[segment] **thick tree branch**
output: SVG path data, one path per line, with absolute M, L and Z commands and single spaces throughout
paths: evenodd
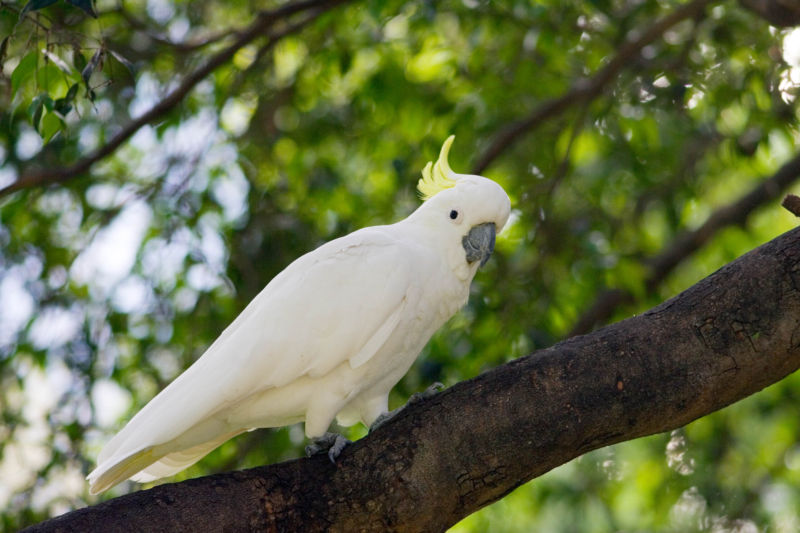
M 644 284 L 647 291 L 651 291 L 658 287 L 680 263 L 699 249 L 719 231 L 733 225 L 744 225 L 751 214 L 758 208 L 777 198 L 792 184 L 800 178 L 800 153 L 786 163 L 773 175 L 759 184 L 735 201 L 718 209 L 698 228 L 678 235 L 672 243 L 655 256 L 643 261 L 650 271 Z M 620 305 L 634 301 L 634 295 L 626 289 L 614 288 L 603 291 L 598 295 L 594 302 L 578 320 L 568 336 L 572 336 L 586 333 L 597 325 L 605 323 L 611 318 Z
M 526 117 L 510 125 L 498 134 L 476 162 L 472 171 L 480 175 L 496 158 L 524 135 L 529 133 L 547 119 L 562 113 L 578 102 L 588 102 L 601 95 L 605 88 L 619 73 L 624 67 L 629 66 L 642 49 L 656 40 L 667 30 L 679 22 L 699 15 L 712 0 L 694 0 L 677 9 L 672 13 L 662 18 L 640 33 L 634 30 L 629 34 L 628 38 L 610 61 L 590 78 L 580 80 L 561 96 L 545 101 Z
M 583 336 L 573 338 L 500 367 L 411 406 L 386 425 L 345 449 L 335 466 L 322 456 L 158 486 L 73 512 L 30 528 L 29 532 L 86 531 L 442 531 L 465 516 L 498 499 L 522 483 L 591 450 L 628 439 L 671 430 L 743 398 L 779 380 L 800 367 L 800 227 L 748 253 L 677 296 L 646 313 Z
M 107 142 L 88 155 L 69 166 L 61 168 L 35 168 L 24 171 L 16 181 L 0 190 L 0 198 L 17 191 L 49 184 L 62 183 L 85 173 L 95 164 L 113 153 L 142 127 L 161 118 L 179 104 L 197 84 L 218 68 L 229 61 L 237 51 L 260 37 L 265 36 L 275 41 L 298 30 L 328 10 L 349 0 L 303 0 L 281 6 L 273 10 L 260 12 L 255 21 L 240 33 L 234 42 L 212 56 L 201 66 L 184 78 L 182 82 L 159 103 L 124 127 Z M 276 31 L 269 33 L 276 23 L 287 20 L 301 12 L 311 13 L 305 19 Z

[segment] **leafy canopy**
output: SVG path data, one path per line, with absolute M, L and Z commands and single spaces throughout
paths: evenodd
M 31 186 L 0 199 L 0 503 L 3 530 L 13 530 L 92 501 L 83 480 L 104 440 L 203 351 L 267 281 L 301 253 L 360 227 L 399 220 L 419 204 L 413 187 L 450 132 L 459 137 L 450 159 L 461 173 L 485 161 L 485 174 L 501 183 L 511 196 L 515 212 L 493 259 L 478 276 L 469 306 L 437 334 L 391 398 L 394 405 L 436 380 L 451 384 L 566 337 L 606 288 L 616 288 L 628 295 L 608 319 L 622 318 L 664 300 L 740 254 L 795 224 L 772 203 L 737 225 L 725 225 L 657 280 L 648 260 L 770 176 L 798 150 L 796 93 L 800 62 L 790 46 L 798 34 L 775 28 L 736 3 L 712 2 L 681 15 L 644 44 L 648 29 L 692 4 L 664 1 L 545 1 L 349 2 L 283 17 L 196 80 L 191 77 L 240 38 L 261 10 L 281 9 L 272 3 L 167 0 L 107 2 L 35 1 L 0 4 L 0 187 L 31 178 Z M 794 376 L 737 405 L 678 430 L 593 452 L 517 490 L 502 501 L 464 520 L 453 531 L 752 531 L 796 531 L 800 525 L 800 448 L 796 445 L 799 379 Z M 284 460 L 301 454 L 302 429 L 296 427 L 250 433 L 224 445 L 179 478 Z M 156 115 L 110 150 L 114 137 L 153 109 Z M 188 79 L 194 83 L 180 98 L 168 99 Z M 487 159 L 494 142 L 510 132 L 509 140 Z M 606 80 L 596 76 L 610 65 L 616 70 Z M 123 484 L 112 496 L 137 487 Z

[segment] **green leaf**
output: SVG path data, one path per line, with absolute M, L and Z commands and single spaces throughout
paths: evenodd
M 32 123 L 34 127 L 34 128 L 38 133 L 39 127 L 39 122 L 40 122 L 43 111 L 43 107 L 41 103 L 39 103 L 36 108 L 34 115 L 32 119 Z
M 7 51 L 8 41 L 9 43 L 10 36 L 6 36 L 0 43 L 0 67 L 2 67 L 2 63 L 4 62 Z
M 54 108 L 54 102 L 48 93 L 41 93 L 33 98 L 27 110 L 32 125 L 37 132 L 40 131 L 40 122 L 45 111 L 52 111 Z
M 74 100 L 75 96 L 77 95 L 78 89 L 78 85 L 79 84 L 75 83 L 69 89 L 67 93 L 64 98 L 70 101 Z
M 72 109 L 72 105 L 64 98 L 59 98 L 55 102 L 54 110 L 63 116 L 66 116 Z
M 64 129 L 64 123 L 60 117 L 54 113 L 47 113 L 42 120 L 40 133 L 45 143 L 49 143 L 58 132 Z
M 47 111 L 52 111 L 54 107 L 54 102 L 50 96 L 50 95 L 46 93 L 43 93 L 39 95 L 40 100 L 41 100 L 44 107 Z
M 91 0 L 66 0 L 67 3 L 79 8 L 86 13 L 94 18 L 98 18 L 96 11 L 95 11 Z
M 28 107 L 27 111 L 34 129 L 38 132 L 39 130 L 39 122 L 42 115 L 43 109 L 42 94 L 33 99 L 31 103 Z
M 37 52 L 33 51 L 26 55 L 20 62 L 11 74 L 11 99 L 15 96 L 20 86 L 32 76 L 35 70 L 38 56 Z
M 21 11 L 19 17 L 21 19 L 29 12 L 38 10 L 56 3 L 57 0 L 30 0 L 24 7 Z
M 79 84 L 75 83 L 69 89 L 66 95 L 62 98 L 56 99 L 54 106 L 54 110 L 59 113 L 63 116 L 66 116 L 72 109 L 72 103 L 74 100 L 78 90 Z
M 86 58 L 83 55 L 78 49 L 73 49 L 73 63 L 76 69 L 81 73 L 87 64 Z
M 67 101 L 63 98 L 56 100 L 54 110 L 63 116 L 65 116 L 71 111 L 73 106 Z
M 51 64 L 47 64 L 39 67 L 36 73 L 37 87 L 40 91 L 47 92 L 60 92 L 65 84 L 64 81 L 64 75 L 59 69 Z

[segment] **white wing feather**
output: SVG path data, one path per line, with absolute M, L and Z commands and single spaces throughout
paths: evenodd
M 214 415 L 271 387 L 281 387 L 305 375 L 318 378 L 348 360 L 353 368 L 363 365 L 377 352 L 398 324 L 412 277 L 414 247 L 383 227 L 370 227 L 330 242 L 295 261 L 271 281 L 195 363 L 145 406 L 105 447 L 98 458 L 99 466 L 88 476 L 93 485 L 108 485 L 97 480 L 115 468 L 115 483 L 145 468 L 146 456 L 125 470 L 121 465 L 138 454 L 173 440 L 200 422 L 208 423 L 208 438 L 203 445 L 220 440 L 196 458 L 189 454 L 181 462 L 190 464 L 231 436 L 248 428 L 228 428 L 222 420 L 214 424 Z M 164 453 L 157 453 L 150 462 L 158 460 Z

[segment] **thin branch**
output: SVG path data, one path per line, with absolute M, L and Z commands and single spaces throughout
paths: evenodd
M 781 204 L 783 207 L 796 216 L 800 218 L 800 197 L 796 195 L 792 194 L 788 194 L 783 200 Z
M 561 161 L 556 169 L 554 174 L 550 179 L 543 203 L 551 201 L 555 191 L 567 175 L 570 170 L 571 164 L 571 153 L 575 142 L 581 132 L 585 126 L 586 118 L 588 114 L 589 102 L 587 101 L 581 105 L 571 131 L 570 136 Z
M 179 53 L 189 53 L 232 36 L 240 34 L 240 30 L 232 28 L 230 28 L 210 33 L 204 36 L 195 36 L 183 41 L 174 41 L 164 34 L 152 31 L 149 25 L 132 14 L 121 4 L 100 13 L 99 16 L 110 14 L 118 14 L 132 27 L 143 32 L 149 38 L 158 43 L 172 48 Z
M 643 261 L 650 271 L 644 284 L 647 291 L 651 293 L 684 260 L 700 248 L 722 229 L 735 225 L 744 225 L 751 214 L 758 208 L 777 198 L 792 184 L 800 178 L 800 153 L 779 169 L 774 175 L 760 183 L 733 203 L 723 206 L 710 215 L 700 227 L 677 236 L 672 243 L 656 255 Z M 615 288 L 602 291 L 586 312 L 580 316 L 568 336 L 572 336 L 586 333 L 597 325 L 607 322 L 620 306 L 634 301 L 634 295 L 626 289 Z
M 149 110 L 123 128 L 105 144 L 68 167 L 61 168 L 33 169 L 23 173 L 16 181 L 0 190 L 0 198 L 21 190 L 49 184 L 62 183 L 89 171 L 93 165 L 112 154 L 142 127 L 162 117 L 179 104 L 197 84 L 219 67 L 229 61 L 237 51 L 263 35 L 278 22 L 304 11 L 312 13 L 302 21 L 268 36 L 274 41 L 298 30 L 331 8 L 344 3 L 349 0 L 304 0 L 283 6 L 274 10 L 261 12 L 250 26 L 242 32 L 232 44 L 210 57 L 205 63 L 185 78 L 171 93 Z
M 23 20 L 28 21 L 46 31 L 50 31 L 50 27 L 46 26 L 37 19 L 41 18 L 45 19 L 52 24 L 52 20 L 48 15 L 37 10 L 32 10 L 27 12 Z M 18 14 L 24 9 L 18 5 L 14 5 L 5 1 L 0 1 L 0 8 L 7 9 Z M 19 19 L 15 24 L 14 29 L 18 26 L 21 21 Z
M 681 21 L 698 16 L 712 0 L 693 0 L 664 17 L 642 32 L 632 31 L 612 59 L 591 77 L 577 81 L 567 92 L 560 96 L 546 101 L 539 105 L 531 114 L 507 127 L 497 135 L 489 147 L 479 158 L 473 168 L 473 173 L 480 174 L 500 155 L 524 135 L 529 133 L 546 120 L 562 113 L 576 102 L 588 102 L 601 95 L 607 85 L 640 53 L 642 49 L 656 40 L 667 30 Z

